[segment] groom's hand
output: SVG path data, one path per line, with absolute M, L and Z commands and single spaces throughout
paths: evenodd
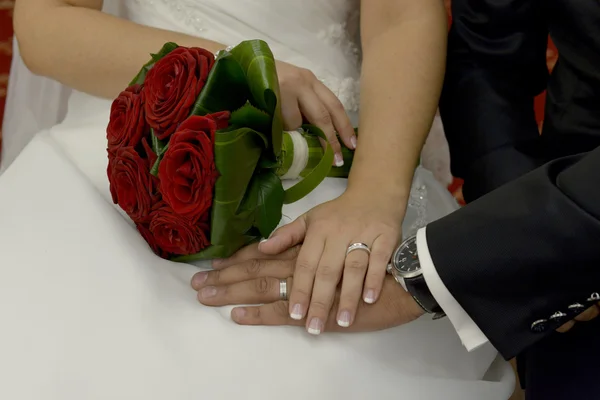
M 253 245 L 245 248 L 229 259 L 215 264 L 216 270 L 196 274 L 192 280 L 192 287 L 198 291 L 198 299 L 203 305 L 212 306 L 263 304 L 258 306 L 249 306 L 239 307 L 232 310 L 232 319 L 237 323 L 243 325 L 284 325 L 305 326 L 305 321 L 291 319 L 288 311 L 289 303 L 279 298 L 279 283 L 283 278 L 287 281 L 289 293 L 293 284 L 293 274 L 298 248 L 294 247 L 281 255 L 267 258 Z M 325 331 L 352 332 L 382 330 L 410 322 L 422 315 L 423 311 L 414 300 L 392 277 L 388 277 L 385 281 L 380 300 L 374 304 L 360 303 L 355 322 L 348 328 L 340 327 L 336 322 L 335 312 L 338 308 L 334 306 L 325 326 Z M 339 289 L 335 301 L 337 307 Z

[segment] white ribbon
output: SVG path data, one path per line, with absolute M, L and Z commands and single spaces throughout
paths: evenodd
M 279 179 L 286 180 L 294 180 L 299 178 L 301 173 L 306 167 L 308 162 L 309 154 L 309 148 L 307 142 L 302 135 L 300 131 L 291 131 L 287 132 L 292 140 L 293 148 L 293 159 L 292 164 L 287 172 Z

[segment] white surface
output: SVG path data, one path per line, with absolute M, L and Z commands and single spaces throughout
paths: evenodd
M 426 238 L 426 227 L 419 229 L 417 236 L 417 248 L 424 277 L 429 288 L 432 294 L 453 325 L 467 351 L 473 351 L 490 342 L 485 335 L 456 300 L 449 291 L 438 274 L 430 254 Z
M 47 134 L 38 135 L 0 179 L 0 315 L 3 321 L 0 336 L 0 398 L 20 400 L 144 399 L 148 400 L 214 398 L 275 399 L 283 394 L 292 399 L 396 398 L 399 391 L 412 399 L 507 399 L 515 379 L 502 363 L 502 382 L 479 382 L 496 354 L 489 346 L 467 354 L 449 322 L 421 320 L 406 326 L 382 332 L 363 334 L 327 334 L 315 339 L 299 328 L 239 327 L 229 320 L 229 309 L 211 309 L 198 304 L 188 282 L 196 267 L 172 263 L 155 257 L 131 225 L 98 192 Z
M 229 320 L 229 308 L 216 309 L 200 306 L 188 282 L 198 267 L 171 263 L 154 256 L 128 220 L 111 204 L 106 175 L 105 132 L 110 102 L 74 92 L 64 123 L 38 135 L 0 178 L 0 399 L 18 400 L 77 400 L 100 399 L 147 400 L 215 398 L 220 399 L 310 399 L 387 398 L 479 400 L 508 399 L 515 383 L 509 365 L 496 359 L 496 351 L 487 345 L 471 354 L 465 350 L 449 321 L 421 321 L 380 333 L 310 336 L 298 327 L 239 327 Z M 267 40 L 280 60 L 309 68 L 331 78 L 359 77 L 358 67 L 347 51 L 349 40 L 334 34 L 357 4 L 357 0 L 219 0 L 186 1 L 152 0 L 105 0 L 114 12 L 140 23 L 200 35 L 230 45 L 251 37 Z M 9 133 L 20 144 L 10 152 L 12 159 L 35 132 L 25 123 L 31 115 L 38 120 L 57 122 L 61 118 L 37 106 L 36 88 L 50 82 L 22 74 L 12 87 Z M 445 189 L 437 184 L 430 173 L 420 168 L 416 176 L 428 187 L 428 217 L 439 218 L 457 207 Z M 345 188 L 345 180 L 328 179 L 310 196 L 284 209 L 286 222 L 315 205 L 339 195 Z M 48 90 L 59 109 L 61 86 Z M 406 227 L 416 219 L 414 209 L 408 209 Z M 199 31 L 196 17 L 202 19 L 203 29 Z M 31 90 L 20 91 L 30 83 Z

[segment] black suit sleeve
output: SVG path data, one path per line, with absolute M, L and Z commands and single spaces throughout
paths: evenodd
M 446 76 L 440 104 L 440 112 L 452 154 L 452 173 L 465 180 L 464 193 L 466 201 L 470 201 L 519 176 L 534 169 L 542 164 L 536 151 L 539 136 L 534 110 L 534 97 L 545 89 L 548 76 L 546 57 L 548 34 L 539 0 L 452 0 L 453 23 L 449 34 Z
M 590 153 L 555 160 L 480 198 L 454 213 L 427 226 L 427 242 L 435 267 L 446 287 L 504 357 L 509 359 L 547 335 L 581 311 L 568 308 L 577 302 L 587 308 L 595 302 L 587 300 L 600 290 L 600 147 Z M 549 318 L 557 312 L 568 314 L 561 321 Z M 532 331 L 532 324 L 539 319 L 548 321 L 537 325 L 538 332 Z

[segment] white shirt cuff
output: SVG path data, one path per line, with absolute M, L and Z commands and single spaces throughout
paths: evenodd
M 446 287 L 436 270 L 428 248 L 426 237 L 426 226 L 417 232 L 417 239 L 416 241 L 420 264 L 423 272 L 424 277 L 429 289 L 436 300 L 449 319 L 455 329 L 461 340 L 463 345 L 468 351 L 472 351 L 489 342 L 485 335 L 455 299 Z

